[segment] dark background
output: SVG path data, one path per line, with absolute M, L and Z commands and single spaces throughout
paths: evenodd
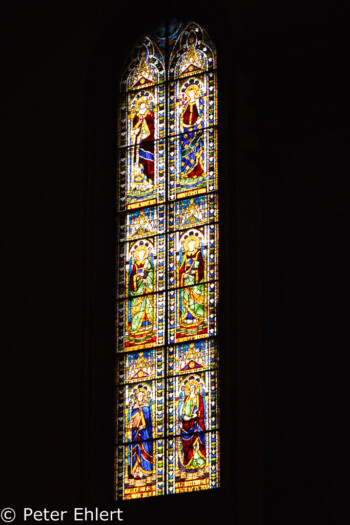
M 174 521 L 211 523 L 223 508 L 240 524 L 306 523 L 331 524 L 349 523 L 345 513 L 349 495 L 349 470 L 344 456 L 348 442 L 349 372 L 344 359 L 349 347 L 348 314 L 344 303 L 348 297 L 349 237 L 349 94 L 348 85 L 349 13 L 345 2 L 241 1 L 215 3 L 211 27 L 224 57 L 222 73 L 221 111 L 224 137 L 222 146 L 223 186 L 228 190 L 223 198 L 221 250 L 224 255 L 222 286 L 234 291 L 234 300 L 226 295 L 221 310 L 223 353 L 234 355 L 230 386 L 226 380 L 223 391 L 232 403 L 224 402 L 225 423 L 223 448 L 232 460 L 223 466 L 224 493 L 216 499 L 212 494 L 163 498 Z M 1 284 L 2 290 L 0 507 L 68 508 L 80 504 L 111 506 L 111 396 L 113 321 L 113 273 L 114 227 L 114 79 L 123 53 L 142 32 L 145 20 L 171 12 L 156 2 L 137 4 L 114 1 L 13 1 L 2 7 L 0 36 L 2 53 L 1 142 L 1 229 Z M 167 508 L 157 499 L 126 507 L 125 523 L 139 521 L 134 509 L 146 509 L 145 523 L 164 522 L 157 514 Z

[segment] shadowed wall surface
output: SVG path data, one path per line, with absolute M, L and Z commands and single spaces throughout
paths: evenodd
M 341 362 L 348 342 L 346 310 L 340 305 L 347 296 L 346 269 L 349 265 L 349 247 L 346 235 L 349 212 L 348 145 L 349 141 L 345 51 L 349 46 L 345 2 L 334 11 L 324 2 L 240 2 L 215 7 L 217 17 L 223 16 L 231 31 L 222 39 L 232 51 L 233 86 L 226 84 L 222 117 L 227 131 L 223 162 L 227 167 L 227 151 L 234 151 L 232 171 L 232 205 L 225 207 L 223 254 L 235 256 L 231 278 L 235 296 L 233 308 L 225 313 L 224 326 L 236 326 L 232 340 L 226 331 L 223 336 L 227 353 L 232 346 L 234 368 L 231 386 L 223 385 L 223 392 L 232 396 L 232 434 L 226 436 L 226 448 L 231 437 L 235 453 L 231 471 L 223 474 L 231 479 L 233 507 L 228 506 L 226 494 L 223 502 L 241 524 L 276 523 L 344 523 L 342 504 L 349 491 L 343 457 L 346 434 L 346 370 Z M 2 130 L 2 300 L 1 398 L 2 402 L 0 506 L 63 508 L 84 503 L 94 506 L 110 503 L 111 390 L 103 385 L 112 378 L 112 354 L 98 353 L 98 340 L 105 349 L 113 336 L 113 288 L 113 264 L 104 266 L 114 249 L 114 196 L 111 190 L 114 129 L 108 114 L 115 110 L 109 93 L 112 50 L 105 60 L 101 58 L 110 43 L 115 45 L 125 28 L 126 2 L 39 2 L 12 2 L 3 8 L 0 35 L 3 52 L 1 72 L 5 89 L 1 102 Z M 206 503 L 195 495 L 204 523 L 220 513 L 214 496 L 208 493 Z M 179 500 L 181 522 L 194 522 L 191 496 L 183 495 Z M 131 22 L 130 45 L 139 36 L 143 21 L 141 15 Z M 143 504 L 148 516 L 154 516 L 162 503 L 156 499 Z M 135 511 L 129 506 L 129 524 Z

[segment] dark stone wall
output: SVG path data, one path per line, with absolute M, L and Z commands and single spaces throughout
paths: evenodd
M 343 465 L 346 429 L 345 407 L 348 402 L 347 368 L 343 365 L 349 338 L 345 313 L 348 291 L 349 239 L 348 235 L 349 209 L 349 131 L 348 126 L 347 73 L 344 67 L 346 51 L 349 47 L 349 35 L 346 29 L 350 15 L 344 3 L 334 8 L 325 2 L 287 3 L 268 2 L 260 5 L 248 23 L 239 47 L 242 67 L 253 80 L 254 96 L 252 103 L 256 110 L 255 128 L 258 144 L 254 153 L 260 173 L 259 181 L 263 197 L 263 288 L 264 445 L 264 494 L 266 523 L 275 522 L 278 512 L 284 508 L 286 523 L 346 523 L 348 513 L 344 505 L 349 490 L 348 477 Z
M 305 523 L 336 524 L 345 522 L 343 504 L 348 493 L 348 476 L 344 463 L 348 390 L 344 358 L 348 340 L 346 309 L 342 305 L 348 295 L 346 273 L 349 263 L 348 91 L 347 86 L 348 12 L 344 1 L 336 8 L 324 2 L 241 2 L 216 4 L 212 22 L 226 62 L 222 78 L 222 128 L 225 134 L 221 160 L 223 171 L 222 266 L 226 289 L 233 291 L 233 299 L 223 290 L 221 314 L 226 361 L 232 369 L 232 384 L 224 373 L 224 448 L 231 465 L 222 469 L 227 488 L 218 496 L 209 495 L 179 496 L 171 518 L 187 523 L 197 520 L 206 523 L 234 518 L 239 524 Z M 113 352 L 108 349 L 113 336 L 113 291 L 109 287 L 113 274 L 114 227 L 113 154 L 113 47 L 124 40 L 126 13 L 138 13 L 124 2 L 39 1 L 13 1 L 2 8 L 0 39 L 3 53 L 1 69 L 3 92 L 1 100 L 2 228 L 1 456 L 0 507 L 12 506 L 20 511 L 23 505 L 61 509 L 83 503 L 111 505 L 111 391 Z M 166 498 L 127 507 L 131 524 L 146 512 L 146 523 L 157 522 L 175 499 Z M 128 16 L 130 30 L 139 35 L 148 14 Z M 167 13 L 164 5 L 153 3 L 159 16 Z M 221 18 L 225 32 L 217 29 Z

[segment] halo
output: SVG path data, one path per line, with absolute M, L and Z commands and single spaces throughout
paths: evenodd
M 146 245 L 142 244 L 137 247 L 134 252 L 134 257 L 138 259 L 138 255 L 139 251 L 144 251 L 146 252 L 146 256 L 145 259 L 149 254 L 149 249 Z
M 141 387 L 137 389 L 136 389 L 134 393 L 135 399 L 140 391 L 141 392 L 144 393 L 145 397 L 147 397 L 147 390 L 145 388 Z
M 188 97 L 188 92 L 192 90 L 196 92 L 196 97 L 197 99 L 200 95 L 200 91 L 199 87 L 195 84 L 191 84 L 186 88 L 185 92 Z
M 187 95 L 187 91 L 191 89 L 195 89 L 197 92 L 198 97 L 202 92 L 203 87 L 204 87 L 201 82 L 198 78 L 191 78 L 184 83 L 181 88 L 181 93 L 186 93 Z
M 199 390 L 199 386 L 198 382 L 194 379 L 189 381 L 188 382 L 185 387 L 185 391 L 187 395 L 190 395 L 190 387 L 191 385 L 195 385 L 195 394 L 197 394 Z
M 136 102 L 136 110 L 139 111 L 139 107 L 141 103 L 145 103 L 147 108 L 148 109 L 150 105 L 150 101 L 149 97 L 145 96 L 141 96 Z
M 194 235 L 191 235 L 187 237 L 184 242 L 184 249 L 185 247 L 186 251 L 189 251 L 188 243 L 191 241 L 195 241 L 195 248 L 193 249 L 197 249 L 199 245 L 199 238 Z

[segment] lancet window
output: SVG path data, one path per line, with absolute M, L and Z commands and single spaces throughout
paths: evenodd
M 120 81 L 118 117 L 117 249 L 116 300 L 116 406 L 115 493 L 117 499 L 128 499 L 209 489 L 219 487 L 219 407 L 217 323 L 218 285 L 218 231 L 217 100 L 217 64 L 215 46 L 205 30 L 194 21 L 171 20 L 151 33 L 141 38 L 132 50 Z

